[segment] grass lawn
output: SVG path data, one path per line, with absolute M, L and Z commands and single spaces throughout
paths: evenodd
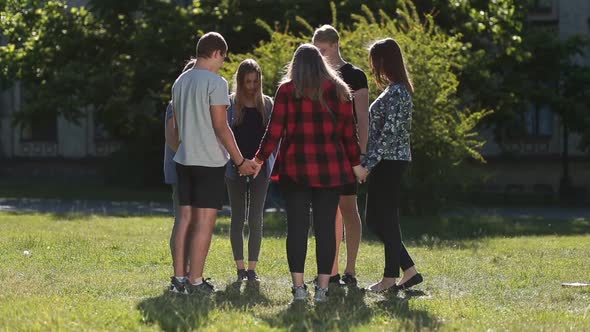
M 443 330 L 492 331 L 513 330 L 590 331 L 590 288 L 561 288 L 561 282 L 590 282 L 590 219 L 553 222 L 541 219 L 508 220 L 500 218 L 482 218 L 478 220 L 431 218 L 403 218 L 403 227 L 407 245 L 426 281 L 412 292 L 384 296 L 343 289 L 333 289 L 327 305 L 291 306 L 290 281 L 285 253 L 284 222 L 281 215 L 268 215 L 258 272 L 263 279 L 259 286 L 233 283 L 235 272 L 228 235 L 229 223 L 227 219 L 219 219 L 205 274 L 222 290 L 209 298 L 174 296 L 164 292 L 172 269 L 168 242 L 172 218 L 140 217 L 120 218 L 76 215 L 30 214 L 0 213 L 0 330 L 206 330 L 217 331 L 252 330 Z M 362 287 L 379 278 L 383 269 L 381 245 L 367 234 L 361 246 L 358 264 L 359 279 Z M 306 279 L 311 279 L 315 273 L 314 239 L 310 239 Z

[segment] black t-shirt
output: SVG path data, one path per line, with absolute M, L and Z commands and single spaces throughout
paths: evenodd
M 349 63 L 346 63 L 338 69 L 338 73 L 339 72 L 343 80 L 349 87 L 353 93 L 361 89 L 366 88 L 368 89 L 368 83 L 367 78 L 364 72 L 359 68 Z M 353 108 L 355 123 L 357 120 L 357 116 L 354 103 L 353 104 Z
M 243 115 L 242 122 L 238 125 L 231 126 L 238 146 L 244 158 L 250 159 L 253 158 L 258 148 L 267 127 L 262 122 L 262 116 L 258 110 L 254 107 L 244 107 L 242 111 L 244 112 Z
M 364 72 L 359 68 L 349 63 L 346 63 L 338 69 L 344 82 L 348 85 L 353 92 L 357 91 L 364 88 L 368 88 L 368 83 L 367 78 Z

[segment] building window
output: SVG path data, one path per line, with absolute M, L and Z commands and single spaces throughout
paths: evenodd
M 35 113 L 28 121 L 21 126 L 21 140 L 26 141 L 42 141 L 57 142 L 57 117 L 55 113 L 49 112 Z
M 554 10 L 554 0 L 535 0 L 531 1 L 531 8 L 530 10 L 531 14 L 552 14 Z
M 110 134 L 103 124 L 95 118 L 94 125 L 94 140 L 97 141 L 107 141 L 111 139 L 111 135 Z
M 527 111 L 524 114 L 526 132 L 528 136 L 537 137 L 551 137 L 553 133 L 553 113 L 548 105 L 538 105 L 530 104 Z
M 528 103 L 527 109 L 514 120 L 511 125 L 507 127 L 506 133 L 506 137 L 509 141 L 533 139 L 549 139 L 553 136 L 554 115 L 549 106 L 544 104 L 536 104 Z

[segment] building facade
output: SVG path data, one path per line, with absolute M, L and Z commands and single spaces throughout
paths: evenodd
M 26 102 L 23 92 L 24 88 L 21 83 L 16 83 L 12 88 L 0 93 L 0 160 L 27 159 L 80 159 L 107 156 L 118 148 L 119 144 L 111 139 L 99 123 L 95 122 L 92 110 L 85 110 L 84 116 L 77 125 L 62 118 L 37 119 L 28 124 L 20 126 L 13 125 L 13 115 L 20 111 Z M 521 184 L 525 186 L 525 190 L 539 184 L 558 188 L 561 169 L 560 158 L 563 148 L 564 137 L 563 128 L 557 115 L 547 106 L 530 104 L 524 114 L 522 126 L 527 135 L 496 138 L 490 130 L 482 133 L 487 142 L 481 154 L 489 161 L 485 168 L 490 174 L 490 185 L 500 188 Z M 544 27 L 564 38 L 574 35 L 590 36 L 590 0 L 536 0 L 534 8 L 528 18 L 534 23 Z M 588 160 L 588 153 L 578 149 L 579 136 L 575 134 L 568 134 L 569 154 L 572 160 L 571 171 L 575 183 L 590 188 L 590 164 Z M 80 6 L 86 4 L 85 0 L 70 1 L 72 6 Z M 590 54 L 580 60 L 590 65 Z

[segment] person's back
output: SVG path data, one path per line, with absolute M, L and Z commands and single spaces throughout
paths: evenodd
M 216 167 L 224 166 L 229 159 L 229 155 L 217 137 L 212 124 L 210 106 L 219 104 L 219 102 L 225 103 L 227 99 L 227 81 L 217 74 L 207 70 L 191 69 L 180 75 L 174 84 L 172 89 L 175 113 L 177 118 L 180 143 L 179 148 L 174 158 L 176 162 L 185 165 Z
M 326 187 L 348 183 L 355 180 L 352 170 L 352 166 L 347 156 L 353 153 L 345 150 L 353 145 L 344 146 L 341 141 L 349 137 L 355 138 L 356 134 L 353 127 L 347 125 L 343 120 L 352 115 L 351 110 L 352 106 L 350 102 L 341 102 L 338 98 L 335 84 L 325 79 L 322 85 L 322 91 L 324 103 L 307 97 L 299 98 L 293 98 L 294 85 L 290 82 L 284 83 L 277 95 L 277 102 L 286 100 L 286 132 L 282 149 L 279 168 L 291 176 L 296 181 L 319 187 Z M 282 96 L 292 96 L 284 98 Z
M 315 291 L 314 302 L 327 302 L 329 277 L 335 254 L 335 220 L 341 188 L 344 185 L 355 181 L 355 175 L 361 182 L 365 175 L 360 173 L 360 149 L 353 120 L 352 103 L 349 89 L 336 73 L 327 66 L 317 47 L 309 44 L 298 46 L 288 67 L 287 73 L 277 91 L 271 119 L 255 158 L 256 163 L 262 164 L 268 157 L 281 140 L 281 149 L 279 155 L 279 168 L 281 188 L 285 194 L 287 211 L 287 256 L 293 283 L 292 290 L 293 300 L 306 300 L 308 293 L 303 278 L 310 221 L 310 205 L 312 209 L 316 246 L 318 279 Z
M 193 69 L 184 73 L 175 81 L 172 90 L 173 109 L 178 127 L 179 147 L 174 158 L 178 180 L 178 195 L 180 220 L 174 233 L 174 251 L 173 255 L 174 275 L 171 279 L 170 291 L 182 293 L 197 292 L 208 294 L 214 291 L 214 287 L 202 275 L 214 228 L 218 210 L 222 208 L 225 197 L 225 186 L 224 181 L 225 165 L 230 155 L 242 175 L 256 174 L 260 168 L 254 161 L 245 159 L 236 145 L 234 136 L 227 123 L 226 109 L 229 103 L 227 82 L 217 74 L 223 64 L 227 54 L 227 43 L 219 33 L 209 32 L 199 39 L 196 50 L 197 56 Z M 182 254 L 190 247 L 190 266 L 187 280 L 186 273 L 186 257 Z M 189 226 L 193 227 L 194 235 L 188 232 Z

